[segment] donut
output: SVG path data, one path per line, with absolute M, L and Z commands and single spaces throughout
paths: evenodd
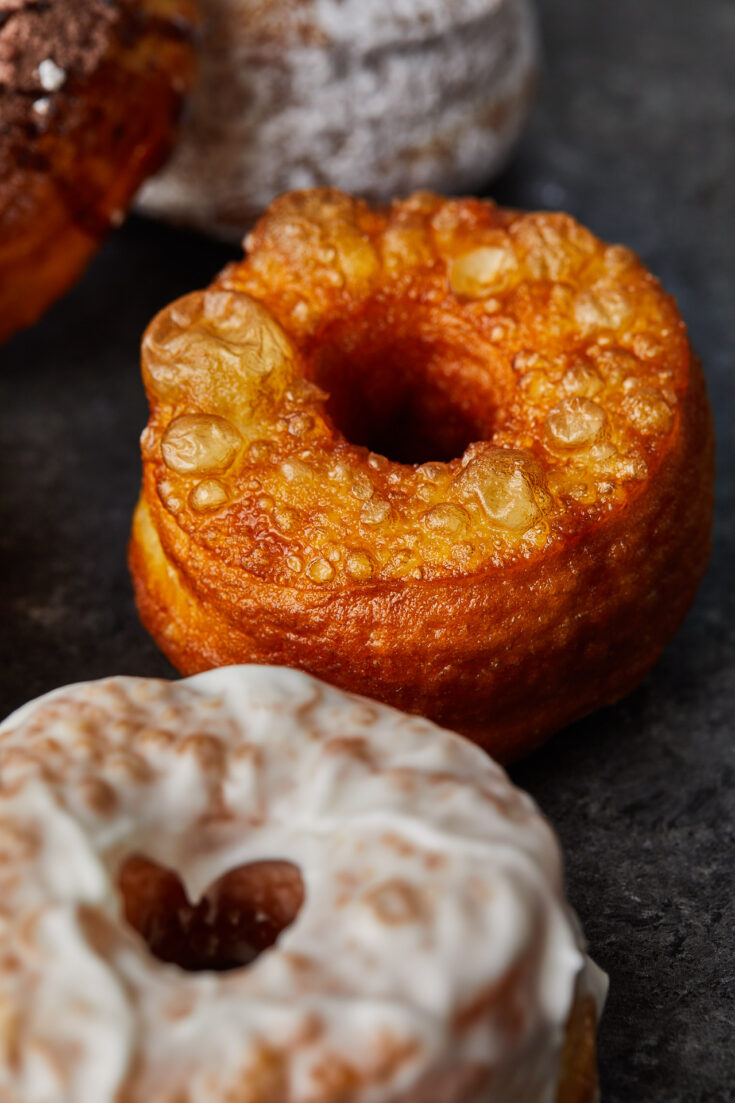
M 109 227 L 119 223 L 142 180 L 159 166 L 171 143 L 182 96 L 193 75 L 194 53 L 192 39 L 195 0 L 54 0 L 51 4 L 29 0 L 1 0 L 0 5 L 0 307 L 0 342 L 33 321 L 78 278 Z
M 246 666 L 209 672 L 178 683 L 119 677 L 60 689 L 22 708 L 0 727 L 0 932 L 0 1094 L 5 1103 L 415 1103 L 591 1103 L 595 1098 L 595 1027 L 606 978 L 586 957 L 575 918 L 564 901 L 559 845 L 532 802 L 476 746 L 425 721 L 328 687 L 298 670 Z
M 628 249 L 604 244 L 564 214 L 518 214 L 479 200 L 447 200 L 423 192 L 380 211 L 334 191 L 311 191 L 277 199 L 247 240 L 247 256 L 224 271 L 207 290 L 180 299 L 155 317 L 143 340 L 143 376 L 152 414 L 142 439 L 143 489 L 134 522 L 130 558 L 141 620 L 183 674 L 242 661 L 297 666 L 334 684 L 432 719 L 477 740 L 502 762 L 526 753 L 559 728 L 630 691 L 646 675 L 689 606 L 708 557 L 712 504 L 712 429 L 703 378 L 674 303 Z
M 401 0 L 321 0 L 320 4 L 275 0 L 202 0 L 204 23 L 200 76 L 179 144 L 170 162 L 143 190 L 139 204 L 144 212 L 238 241 L 276 194 L 295 188 L 331 185 L 381 201 L 425 187 L 457 193 L 483 190 L 492 174 L 502 166 L 524 123 L 532 98 L 538 56 L 536 24 L 530 0 Z

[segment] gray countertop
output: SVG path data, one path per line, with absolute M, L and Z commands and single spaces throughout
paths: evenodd
M 735 500 L 735 2 L 726 0 L 542 0 L 546 63 L 537 108 L 518 156 L 489 193 L 510 206 L 565 208 L 602 237 L 632 246 L 677 298 L 706 371 L 718 429 L 717 514 L 712 562 L 691 614 L 646 683 L 627 699 L 560 734 L 542 752 L 513 770 L 514 778 L 533 793 L 560 833 L 566 852 L 570 896 L 582 919 L 594 956 L 611 976 L 611 991 L 598 1042 L 604 1103 L 687 1103 L 735 1100 Z M 56 685 L 114 673 L 173 674 L 137 622 L 125 562 L 125 543 L 139 478 L 138 436 L 147 414 L 137 369 L 139 334 L 154 312 L 173 297 L 206 284 L 233 250 L 133 218 L 106 246 L 80 285 L 37 326 L 0 351 L 0 611 L 0 713 Z

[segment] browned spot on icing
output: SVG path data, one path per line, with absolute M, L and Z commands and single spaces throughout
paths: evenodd
M 91 810 L 101 816 L 111 816 L 118 807 L 118 798 L 114 789 L 101 778 L 88 778 L 80 784 L 80 789 L 83 800 Z
M 306 1047 L 314 1044 L 324 1037 L 327 1028 L 324 1019 L 315 1012 L 305 1016 L 299 1025 L 298 1031 L 290 1041 L 291 1047 Z
M 372 1078 L 379 1082 L 391 1079 L 400 1069 L 404 1065 L 420 1056 L 421 1048 L 419 1042 L 397 1038 L 388 1031 L 383 1031 L 377 1041 L 376 1047 L 378 1056 L 372 1071 Z
M 492 1071 L 489 1067 L 473 1062 L 440 1072 L 433 1072 L 396 1099 L 394 1103 L 424 1103 L 428 1098 L 431 1102 L 450 1100 L 455 1101 L 483 1099 L 491 1081 Z M 593 1103 L 591 1098 L 583 1103 Z
M 197 734 L 188 736 L 178 744 L 177 751 L 180 755 L 190 754 L 194 757 L 198 765 L 203 772 L 212 775 L 221 776 L 225 769 L 226 764 L 225 747 L 221 740 L 214 736 L 205 734 Z
M 166 750 L 172 746 L 175 742 L 175 737 L 172 732 L 159 728 L 145 728 L 139 732 L 137 739 L 138 744 L 145 750 L 155 751 L 158 750 Z
M 143 756 L 130 750 L 114 750 L 106 757 L 105 764 L 107 769 L 113 777 L 117 776 L 130 784 L 143 785 L 151 782 L 154 777 L 153 769 Z
M 19 1016 L 10 1001 L 0 994 L 0 1060 L 15 1073 L 21 1068 L 22 1055 L 22 1042 Z
M 164 1014 L 169 1021 L 174 1022 L 188 1018 L 196 1007 L 196 997 L 194 992 L 190 990 L 178 990 L 173 993 L 165 1003 Z
M 421 890 L 408 882 L 397 879 L 392 879 L 379 884 L 367 894 L 366 899 L 380 920 L 389 925 L 398 925 L 418 921 L 426 913 L 426 900 Z
M 413 771 L 399 767 L 388 771 L 386 776 L 388 776 L 393 786 L 406 795 L 410 795 L 415 791 L 417 783 L 416 777 Z
M 312 1074 L 314 1082 L 318 1085 L 320 1103 L 337 1103 L 352 1098 L 363 1082 L 363 1077 L 356 1067 L 339 1054 L 328 1054 L 324 1060 L 314 1068 Z
M 251 761 L 254 770 L 258 770 L 262 764 L 263 758 L 263 751 L 261 747 L 251 743 L 243 742 L 234 748 L 233 754 L 235 761 Z
M 10 819 L 0 819 L 0 864 L 5 865 L 30 860 L 38 851 L 40 843 L 40 836 L 36 827 L 22 827 Z
M 271 1100 L 275 1103 L 288 1099 L 290 1093 L 289 1088 L 288 1055 L 275 1047 L 262 1043 L 244 1067 L 231 1088 L 223 1099 L 223 1103 L 263 1103 Z
M 530 965 L 526 962 L 510 969 L 501 976 L 499 980 L 487 986 L 470 1001 L 455 1013 L 452 1020 L 454 1029 L 461 1034 L 475 1027 L 486 1017 L 502 1022 L 503 1035 L 509 1040 L 516 1038 L 522 1032 L 529 1009 L 525 1004 L 522 980 L 525 972 Z
M 308 957 L 293 951 L 284 951 L 282 956 L 284 961 L 290 966 L 294 973 L 301 975 L 306 975 L 315 971 L 315 963 Z
M 412 843 L 403 837 L 393 832 L 389 832 L 381 836 L 381 843 L 395 852 L 404 857 L 412 857 L 419 853 L 418 848 Z
M 362 737 L 347 736 L 329 739 L 324 745 L 324 750 L 326 754 L 343 755 L 354 758 L 369 766 L 374 765 L 371 749 L 368 740 Z

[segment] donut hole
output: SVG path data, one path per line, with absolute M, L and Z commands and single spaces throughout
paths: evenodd
M 471 442 L 488 439 L 494 428 L 494 402 L 488 386 L 488 369 L 469 354 L 458 333 L 449 340 L 416 317 L 409 320 L 399 313 L 379 306 L 365 309 L 358 317 L 350 316 L 333 323 L 321 331 L 307 357 L 311 378 L 328 394 L 327 409 L 337 430 L 350 442 L 404 464 L 420 464 L 432 461 L 447 462 L 462 455 Z
M 272 946 L 280 935 L 296 918 L 304 900 L 304 884 L 298 867 L 287 861 L 260 861 L 238 867 L 226 873 L 211 885 L 195 904 L 190 901 L 177 873 L 141 855 L 133 855 L 125 860 L 119 871 L 119 885 L 125 918 L 144 940 L 153 957 L 187 971 L 228 971 L 249 965 L 265 950 Z

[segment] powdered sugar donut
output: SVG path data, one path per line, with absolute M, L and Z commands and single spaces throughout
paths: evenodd
M 563 898 L 559 847 L 534 806 L 478 748 L 430 723 L 336 690 L 294 670 L 251 666 L 216 670 L 176 683 L 122 677 L 60 689 L 22 708 L 0 727 L 0 1096 L 5 1103 L 276 1103 L 580 1103 L 595 1097 L 594 1026 L 602 986 Z
M 163 172 L 144 189 L 141 206 L 150 213 L 229 237 L 239 235 L 278 193 L 295 188 L 331 185 L 381 201 L 417 188 L 476 192 L 502 164 L 526 117 L 534 81 L 538 45 L 530 0 L 390 0 L 307 0 L 306 4 L 285 0 L 204 0 L 205 28 L 199 85 L 178 151 Z

